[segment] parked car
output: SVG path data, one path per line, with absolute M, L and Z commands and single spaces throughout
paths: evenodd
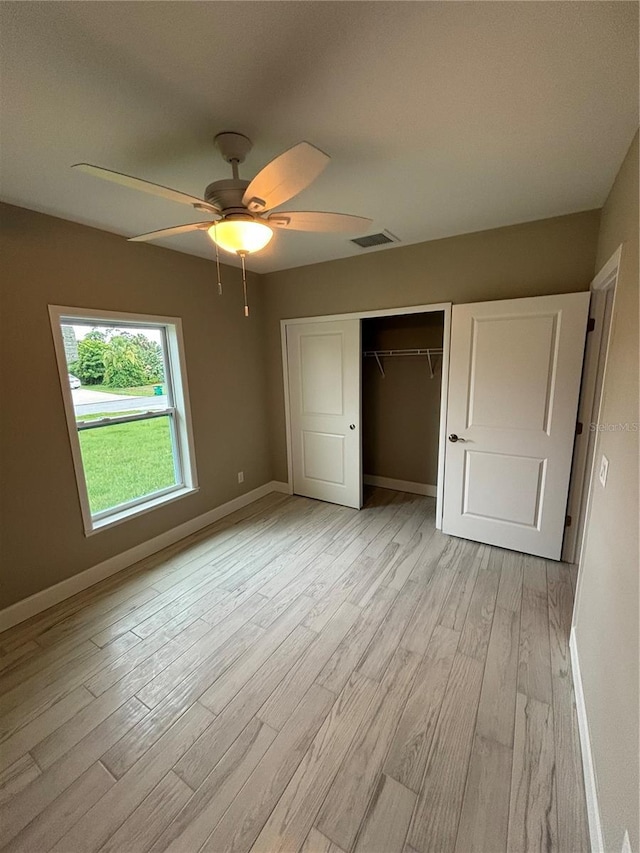
M 76 389 L 81 387 L 81 381 L 75 376 L 71 374 L 68 374 L 69 382 L 71 390 L 72 389 Z

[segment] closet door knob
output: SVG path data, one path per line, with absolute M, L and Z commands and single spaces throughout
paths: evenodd
M 356 425 L 354 424 L 350 424 L 350 430 L 354 430 L 356 429 Z
M 453 433 L 449 435 L 449 441 L 455 443 L 459 441 L 465 443 L 466 439 L 459 437 L 457 434 Z

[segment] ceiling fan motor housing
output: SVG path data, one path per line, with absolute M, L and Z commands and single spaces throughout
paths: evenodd
M 230 209 L 246 210 L 241 202 L 250 181 L 232 178 L 220 180 L 212 183 L 207 186 L 204 193 L 204 197 L 207 202 L 217 207 L 222 211 L 226 211 Z

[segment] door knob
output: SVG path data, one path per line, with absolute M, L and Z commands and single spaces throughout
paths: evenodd
M 450 442 L 456 443 L 457 441 L 464 442 L 466 441 L 466 439 L 459 437 L 457 434 L 453 433 L 448 436 Z
M 356 425 L 354 424 L 350 424 L 350 427 L 348 427 L 352 430 L 355 430 L 356 429 Z

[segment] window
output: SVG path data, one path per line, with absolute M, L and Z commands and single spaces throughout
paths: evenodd
M 50 306 L 50 315 L 85 529 L 89 534 L 193 492 L 197 488 L 180 319 L 122 314 Z

